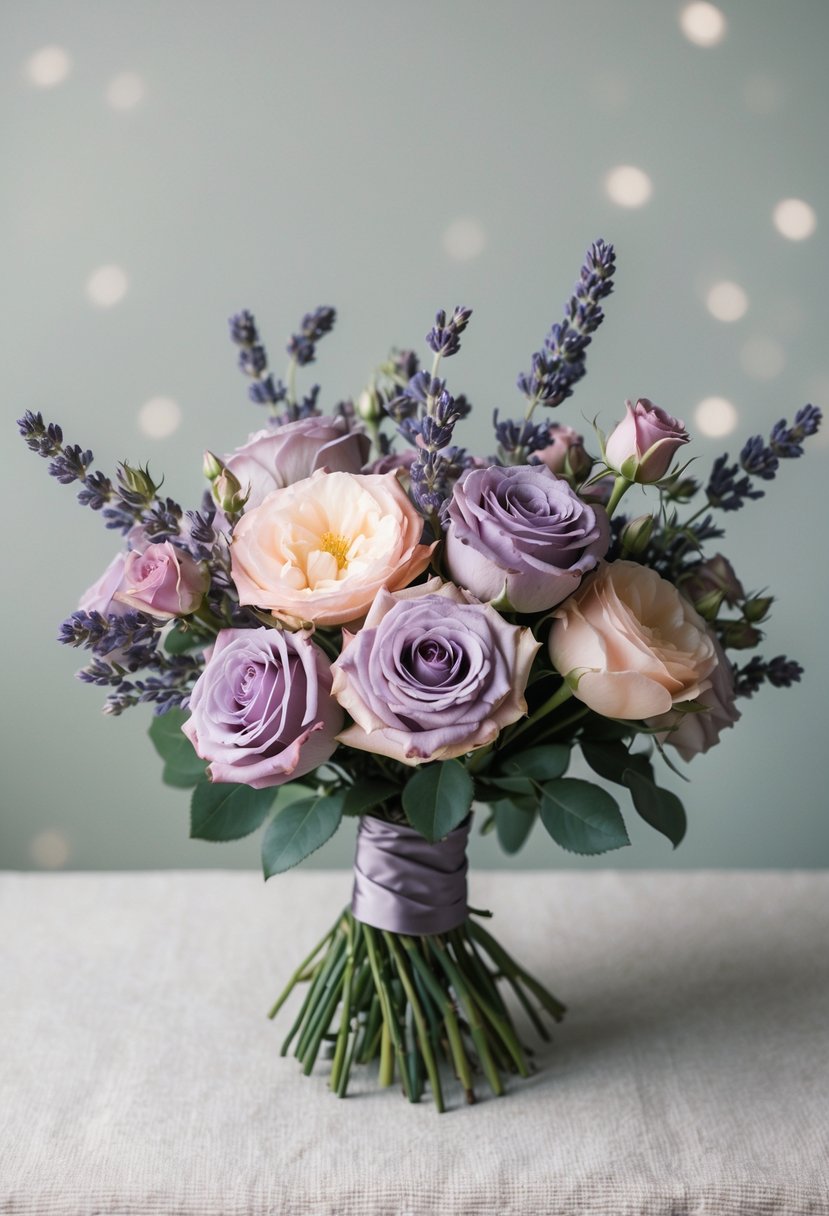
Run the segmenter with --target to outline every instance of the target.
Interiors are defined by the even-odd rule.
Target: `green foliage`
[[[333,793],[301,799],[278,811],[266,828],[262,842],[262,860],[265,879],[294,867],[324,844],[336,831],[341,821],[347,792],[341,789]]]
[[[181,621],[177,621],[167,634],[164,640],[164,649],[167,653],[175,655],[183,654],[195,649],[208,647],[213,639],[205,636],[204,632],[195,630]]]
[[[635,770],[628,770],[624,775],[625,783],[629,788],[634,805],[641,818],[668,838],[676,849],[685,835],[687,824],[686,814],[681,800],[671,791],[657,786],[645,776]]]
[[[619,741],[594,742],[585,740],[581,742],[581,750],[588,765],[601,777],[617,784],[628,784],[624,776],[631,769],[648,779],[653,780],[652,766],[647,756],[640,754],[632,755],[624,744]]]
[[[498,841],[506,853],[511,854],[517,853],[524,844],[535,822],[537,812],[533,801],[525,800],[518,802],[510,800],[502,800],[493,804],[493,812]]]
[[[390,780],[380,779],[362,779],[346,790],[343,811],[344,815],[359,816],[378,806],[389,798],[399,796],[400,790],[398,785]]]
[[[553,780],[563,776],[568,766],[570,757],[570,745],[561,743],[532,747],[518,754],[511,756],[504,760],[500,766],[502,772],[508,777],[521,777],[541,781]]]
[[[563,778],[544,784],[540,807],[540,816],[545,828],[555,841],[566,850],[580,854],[599,854],[628,845],[630,842],[620,810],[614,798],[600,787],[581,779]]]
[[[464,820],[470,809],[474,794],[473,781],[466,769],[459,761],[453,759],[427,765],[418,769],[403,788],[402,803],[409,823],[429,841],[435,841],[443,838]]]
[[[274,803],[277,792],[273,787],[259,791],[242,784],[201,782],[195,786],[191,800],[191,838],[217,842],[229,841],[243,838],[257,829],[263,822]]]
[[[162,715],[154,717],[149,729],[149,736],[157,752],[164,761],[162,779],[166,784],[179,788],[191,788],[203,779],[206,771],[206,763],[198,757],[189,740],[182,732],[181,727],[186,722],[189,715],[182,710],[173,709]]]

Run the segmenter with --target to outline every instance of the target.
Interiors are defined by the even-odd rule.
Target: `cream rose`
[[[714,644],[704,621],[672,584],[647,567],[627,560],[603,564],[553,615],[555,619],[548,643],[552,661],[561,674],[579,678],[574,695],[591,709],[605,717],[636,720],[667,713],[675,704],[696,699],[711,686],[710,674],[718,663]]]
[[[395,473],[368,475],[319,471],[311,477],[270,493],[259,506],[244,514],[234,530],[231,547],[232,575],[242,603],[269,610],[275,617],[291,625],[309,621],[319,625],[338,625],[364,616],[380,588],[395,590],[406,586],[427,567],[433,546],[420,544],[424,521],[401,487]]]

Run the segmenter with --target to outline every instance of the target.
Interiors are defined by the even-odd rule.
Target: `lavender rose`
[[[204,672],[197,681],[190,698],[190,719],[181,727],[201,758],[210,761],[208,772],[212,782],[234,782],[260,789],[279,785],[310,772],[330,758],[337,745],[335,738],[343,723],[343,712],[331,696],[331,666],[322,651],[309,640],[309,635],[262,627],[258,629],[226,629],[219,633]]]
[[[690,440],[683,423],[647,399],[638,399],[635,406],[626,401],[626,416],[614,429],[607,440],[604,454],[607,465],[629,480],[645,484],[655,483],[666,475],[678,448]]]
[[[79,610],[89,613],[97,612],[105,616],[111,615],[122,616],[127,610],[127,606],[113,598],[123,585],[125,561],[127,556],[126,552],[120,551],[114,557],[98,580],[83,593],[78,605]]]
[[[433,579],[424,584],[395,593],[380,590],[359,633],[344,636],[343,652],[333,666],[333,694],[355,721],[338,737],[347,745],[413,765],[460,756],[494,741],[501,729],[526,714],[524,691],[538,645],[530,630],[509,625],[492,606],[470,601],[456,586]]]
[[[200,607],[210,581],[209,571],[204,563],[198,563],[189,555],[168,542],[149,544],[142,551],[134,549],[125,556],[122,585],[113,597],[116,601],[136,610],[164,619],[190,615]]]
[[[303,480],[320,468],[335,472],[359,473],[368,458],[370,442],[366,434],[358,431],[349,431],[345,419],[313,416],[259,431],[250,436],[247,443],[225,458],[224,464],[236,477],[244,488],[251,487],[246,506],[248,510],[259,505],[270,492]]]
[[[448,509],[445,549],[446,564],[453,580],[483,601],[505,600],[518,612],[541,612],[563,601],[606,553],[610,535],[608,519],[603,506],[586,504],[571,487],[540,464],[502,468],[497,466],[466,471],[455,485]]]

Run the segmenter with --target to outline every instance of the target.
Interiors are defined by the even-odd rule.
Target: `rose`
[[[723,601],[732,607],[745,598],[745,591],[730,562],[721,554],[716,554],[710,558],[689,567],[681,577],[680,584],[682,592],[696,605],[705,602],[712,603],[717,611]]]
[[[126,610],[126,606],[113,598],[123,585],[124,569],[127,554],[121,551],[116,554],[98,580],[83,593],[78,605],[79,610],[89,613],[97,612],[104,616],[112,615],[121,616]]]
[[[496,466],[466,471],[455,485],[449,505],[445,549],[446,565],[453,579],[483,601],[505,599],[517,612],[538,612],[558,604],[576,589],[585,573],[593,569],[608,548],[610,532],[605,508],[585,503],[567,483],[539,464],[504,468]]]
[[[337,746],[335,737],[343,722],[343,712],[331,696],[331,666],[322,651],[309,640],[309,635],[262,627],[255,629],[226,629],[219,632],[207,665],[195,685],[189,702],[190,716],[181,728],[201,758],[210,761],[208,772],[213,782],[235,782],[259,789],[276,786],[310,772],[329,759]]]
[[[147,544],[143,551],[133,550],[125,556],[122,586],[113,596],[116,601],[129,607],[163,619],[190,615],[198,609],[209,586],[210,576],[206,566],[168,542]]]
[[[380,474],[401,470],[408,475],[410,468],[417,456],[417,448],[409,447],[399,452],[388,453],[376,459],[365,468],[365,473]]]
[[[647,726],[654,728],[665,727],[667,732],[659,736],[660,741],[673,745],[685,761],[690,761],[696,755],[707,751],[718,742],[721,731],[732,726],[741,716],[735,705],[735,692],[732,666],[715,636],[710,633],[718,663],[710,674],[710,686],[697,697],[698,703],[706,708],[704,712],[683,712],[676,710],[647,721]]]
[[[614,429],[606,441],[604,455],[607,465],[628,480],[646,484],[653,484],[666,476],[677,448],[690,441],[683,422],[673,417],[647,399],[639,399],[634,407],[630,401],[626,402],[627,415]]]
[[[591,709],[607,717],[638,720],[668,712],[675,704],[696,699],[711,686],[710,674],[718,662],[713,640],[703,620],[672,584],[651,569],[629,560],[604,563],[553,616],[555,620],[549,636],[549,650],[555,668],[575,683],[574,695]]]
[[[585,450],[583,436],[570,427],[554,423],[549,426],[549,445],[533,453],[552,473],[561,474],[565,472],[586,475],[592,463]]]
[[[339,736],[342,743],[412,765],[459,756],[491,743],[503,728],[527,713],[524,691],[538,645],[530,630],[508,624],[493,607],[469,600],[456,586],[433,579],[422,585],[395,594],[380,590],[362,627],[356,635],[344,634],[343,652],[333,665],[333,694],[355,721]]]
[[[427,567],[433,546],[420,544],[424,521],[401,488],[395,473],[368,475],[318,471],[312,477],[271,493],[257,509],[246,511],[234,530],[231,548],[232,574],[241,602],[273,611],[274,616],[291,624],[314,622],[319,625],[343,624],[364,615],[381,586],[394,590],[405,586]]]
[[[313,416],[258,431],[250,436],[247,443],[225,458],[224,464],[236,477],[244,490],[251,487],[246,506],[248,510],[259,505],[270,492],[304,479],[319,469],[358,473],[367,460],[371,441],[362,431],[349,431],[345,419]]]

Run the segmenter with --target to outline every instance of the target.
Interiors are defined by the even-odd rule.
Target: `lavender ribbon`
[[[351,908],[355,918],[372,927],[406,935],[429,935],[446,932],[462,924],[467,918],[466,848],[471,822],[471,816],[441,841],[430,843],[417,831],[406,825],[390,823],[368,815],[360,819],[354,865],[354,883]]]

